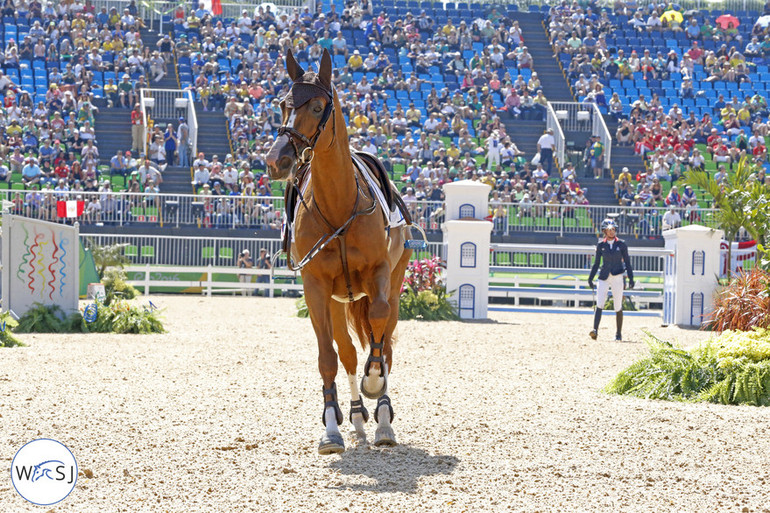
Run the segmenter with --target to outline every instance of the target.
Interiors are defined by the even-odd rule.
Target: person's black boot
[[[598,329],[602,314],[602,309],[597,307],[595,309],[594,324],[593,328],[589,334],[590,337],[595,340],[597,337]]]
[[[615,340],[618,341],[622,341],[622,335],[623,315],[623,311],[622,310],[616,312],[616,335]]]

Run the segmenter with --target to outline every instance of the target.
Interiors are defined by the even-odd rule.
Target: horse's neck
[[[317,148],[311,165],[312,173],[311,184],[314,200],[327,220],[336,227],[340,226],[346,222],[354,209],[357,196],[357,189],[354,164],[352,162],[344,117],[342,116],[340,106],[335,97],[335,119],[332,125],[336,131],[334,141],[330,147]]]

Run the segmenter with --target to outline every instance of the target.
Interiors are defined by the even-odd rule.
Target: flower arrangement
[[[407,268],[402,286],[399,307],[399,319],[404,320],[415,319],[432,321],[437,320],[458,320],[457,307],[449,300],[444,282],[443,266],[440,258],[435,257],[412,261]]]

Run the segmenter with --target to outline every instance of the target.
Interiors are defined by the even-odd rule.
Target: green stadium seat
[[[232,261],[234,257],[234,253],[232,248],[228,247],[220,247],[219,250],[219,259]]]
[[[155,250],[154,246],[148,245],[144,245],[141,249],[141,254],[142,258],[154,258],[155,256]]]
[[[201,258],[205,260],[210,259],[214,259],[215,255],[215,248],[213,247],[203,247],[201,253]]]
[[[129,257],[127,258],[137,257],[139,253],[138,252],[138,247],[135,245],[127,245],[124,249],[124,256]]]

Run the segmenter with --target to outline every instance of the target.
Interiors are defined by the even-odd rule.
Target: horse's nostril
[[[291,157],[284,155],[278,160],[277,165],[278,169],[284,171],[290,168],[292,164],[292,160]]]

